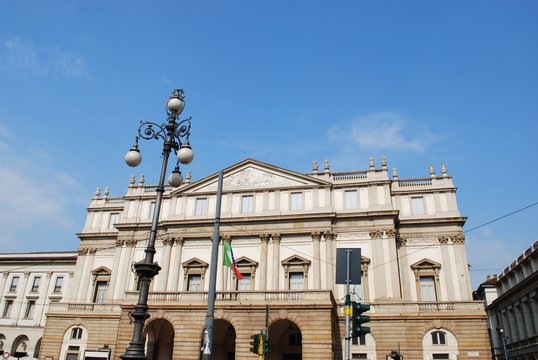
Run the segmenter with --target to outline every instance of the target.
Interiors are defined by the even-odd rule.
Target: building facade
[[[47,311],[51,303],[55,303],[63,300],[74,272],[77,258],[77,252],[49,253],[0,254],[0,353],[6,358],[13,357],[17,352],[22,356],[25,352],[30,359],[39,359]]]
[[[489,320],[492,343],[493,355],[495,359],[531,360],[538,359],[538,240],[515,260],[499,275],[495,277],[496,283],[497,297],[486,308]]]
[[[337,248],[361,248],[362,283],[351,287],[351,299],[370,304],[371,333],[355,340],[351,346],[352,359],[385,360],[392,350],[398,349],[405,359],[490,359],[485,312],[481,302],[473,301],[462,227],[466,219],[459,212],[455,195],[456,189],[444,166],[438,175],[431,166],[428,178],[400,179],[395,168],[390,175],[384,158],[378,168],[370,158],[367,170],[334,174],[326,160],[321,171],[315,162],[310,174],[302,174],[248,159],[224,170],[220,228],[221,241],[218,264],[210,264],[216,202],[218,173],[194,182],[188,180],[178,189],[167,189],[164,195],[155,258],[162,269],[152,282],[149,297],[150,318],[146,322],[144,333],[148,359],[199,359],[206,310],[210,266],[217,266],[217,293],[215,310],[214,359],[252,359],[257,357],[249,351],[250,336],[265,328],[267,314],[271,352],[265,359],[342,359],[344,355],[344,311],[345,287],[335,283]],[[132,177],[125,197],[111,197],[97,193],[90,203],[85,227],[78,236],[81,240],[72,288],[66,300],[51,307],[48,313],[42,351],[43,359],[74,359],[90,352],[95,357],[119,359],[131,340],[133,328],[129,315],[137,301],[137,280],[131,264],[143,259],[156,199],[155,186],[146,186],[142,175],[138,182]],[[222,261],[222,240],[230,243],[243,278],[238,280]]]

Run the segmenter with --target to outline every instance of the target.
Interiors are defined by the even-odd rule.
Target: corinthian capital
[[[337,235],[337,233],[336,232],[328,231],[323,233],[323,237],[327,240],[332,240],[336,239]]]

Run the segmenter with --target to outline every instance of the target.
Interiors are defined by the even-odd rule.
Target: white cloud
[[[76,201],[76,206],[80,206],[77,196],[84,191],[81,185],[69,175],[56,169],[53,161],[43,161],[47,156],[32,157],[23,149],[17,149],[17,144],[12,148],[12,144],[6,145],[4,151],[0,151],[0,178],[2,182],[0,189],[0,227],[2,231],[0,242],[4,251],[11,251],[19,249],[30,249],[41,246],[48,241],[56,241],[60,238],[73,235],[76,231],[73,227],[78,225],[69,207]],[[0,144],[7,144],[6,134],[10,131],[0,125]],[[54,234],[54,238],[29,238],[33,235],[46,234]]]
[[[4,72],[19,76],[46,76],[50,74],[58,75],[68,77],[87,77],[88,73],[84,58],[69,51],[48,47],[40,47],[32,42],[15,37],[4,40],[0,49],[0,72]]]
[[[328,134],[328,140],[339,144],[342,146],[372,151],[394,150],[418,153],[424,152],[431,143],[435,142],[435,137],[427,132],[418,133],[417,129],[407,129],[405,126],[409,124],[404,118],[397,114],[388,112],[383,113],[374,113],[359,118],[344,126],[339,126],[329,129]]]

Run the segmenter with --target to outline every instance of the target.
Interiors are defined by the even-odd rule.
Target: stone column
[[[336,233],[330,231],[323,233],[323,235],[326,241],[326,255],[327,259],[326,266],[327,273],[326,282],[326,288],[334,292],[335,280],[335,269],[336,265],[335,260],[333,255],[335,250],[334,249],[333,240],[335,240],[337,235]]]
[[[7,272],[3,272],[1,277],[0,280],[0,294],[2,294],[6,291],[4,291],[5,284],[7,280],[7,278],[9,274],[9,272],[5,271]]]
[[[179,281],[179,275],[181,270],[182,256],[182,252],[185,240],[181,237],[174,240],[174,242],[177,246],[173,248],[176,250],[173,257],[172,266],[170,270],[171,276],[171,284],[170,291],[178,291]]]
[[[136,249],[137,241],[137,240],[133,238],[133,239],[125,241],[125,244],[128,248],[125,249],[125,258],[126,256],[128,266],[131,267],[131,264],[136,261],[140,261],[143,259],[135,260],[134,258]],[[134,273],[132,278],[131,276],[129,279],[133,279],[134,278],[133,282],[128,281],[130,282],[124,281],[123,283],[124,291],[125,289],[132,290],[136,290],[138,278]],[[132,274],[132,271],[129,272]]]
[[[534,328],[533,317],[536,317],[536,313],[533,313],[530,306],[531,306],[529,297],[525,295],[525,297],[521,299],[522,310],[523,314],[523,318],[526,331],[528,337],[530,337],[536,334],[537,330]]]
[[[77,276],[74,283],[78,286],[76,296],[76,302],[87,301],[91,300],[86,298],[86,294],[85,292],[89,286],[89,282],[91,278],[91,269],[88,269],[88,248],[79,248],[78,253],[77,268],[75,272]],[[78,265],[80,261],[80,266]]]
[[[267,262],[268,248],[268,244],[270,236],[267,234],[260,234],[259,236],[261,243],[260,265],[259,286],[260,284],[259,290],[267,290]]]
[[[520,338],[517,327],[515,315],[515,309],[513,304],[512,304],[507,307],[507,318],[510,331],[509,338],[510,336],[509,342],[514,342],[520,340]]]
[[[317,290],[321,289],[321,276],[320,271],[321,273],[320,264],[320,245],[321,233],[317,232],[311,232],[311,236],[313,243],[313,283],[314,281],[313,288]]]
[[[521,301],[517,301],[514,305],[514,312],[516,321],[516,325],[518,329],[519,339],[520,340],[526,339],[529,335],[526,332],[525,324],[525,319],[523,315],[523,312],[522,305]]]
[[[157,291],[166,291],[170,267],[171,248],[174,242],[173,238],[167,238],[163,240],[163,247],[161,260],[162,262],[161,266],[161,270],[157,276],[157,280],[158,280],[156,288]]]
[[[533,326],[535,330],[535,333],[538,332],[538,316],[535,314],[538,314],[538,294],[535,290],[529,294],[529,299],[530,303],[529,305],[531,312],[534,315],[530,317],[530,321],[534,322],[533,323]]]
[[[271,237],[273,241],[273,256],[272,279],[272,290],[279,290],[279,271],[281,267],[280,260],[280,250],[281,234],[272,234]]]
[[[125,242],[124,240],[118,239],[115,243],[116,248],[115,249],[113,265],[109,289],[110,287],[109,295],[111,299],[119,298],[119,294],[117,286],[123,282],[122,275],[129,271],[124,269],[125,264],[121,262],[123,250],[123,246]]]

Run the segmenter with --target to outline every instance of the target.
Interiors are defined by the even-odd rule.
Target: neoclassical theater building
[[[156,260],[162,269],[152,282],[149,297],[150,316],[144,328],[147,355],[150,360],[179,359],[199,359],[207,306],[210,267],[217,266],[217,279],[213,360],[258,359],[249,349],[250,336],[266,328],[267,313],[271,352],[265,359],[343,359],[345,346],[344,285],[335,284],[337,248],[361,248],[362,284],[350,286],[351,300],[371,304],[371,333],[352,341],[351,359],[386,360],[392,350],[398,350],[404,359],[490,359],[485,312],[481,301],[473,301],[462,227],[466,219],[458,210],[455,186],[444,165],[437,171],[431,165],[422,178],[400,178],[396,168],[389,171],[384,158],[377,167],[371,158],[364,171],[332,173],[329,163],[313,164],[311,173],[303,174],[249,159],[224,169],[220,230],[221,241],[218,264],[211,264],[211,243],[214,230],[218,173],[192,182],[188,173],[183,186],[165,191],[156,246]],[[96,358],[119,359],[131,341],[133,329],[129,314],[138,298],[136,275],[131,265],[143,259],[156,199],[155,186],[145,184],[142,176],[131,179],[125,195],[117,198],[98,191],[88,206],[86,224],[79,234],[80,244],[76,266],[68,293],[61,301],[50,305],[40,351],[41,360]],[[244,277],[238,280],[222,260],[222,241],[231,243],[237,265]]]

